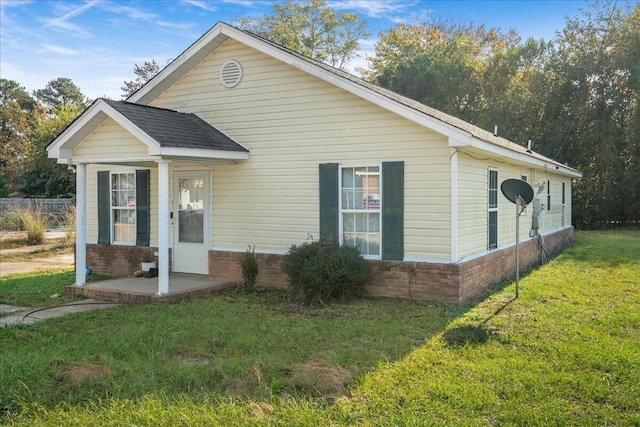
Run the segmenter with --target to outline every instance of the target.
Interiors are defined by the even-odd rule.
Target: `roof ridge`
[[[139,107],[149,108],[158,110],[162,110],[170,112],[173,112],[181,114],[194,114],[192,113],[186,113],[171,109],[142,104],[132,102],[124,100],[114,100],[107,98],[98,98],[108,102],[106,103],[115,103],[133,105]]]
[[[350,81],[400,104],[454,127],[486,142],[519,153],[525,153],[530,156],[572,169],[571,167],[556,160],[532,150],[528,151],[525,146],[493,133],[463,119],[442,111],[416,100],[365,80],[350,73],[285,47],[278,43],[250,31],[241,29],[222,22],[222,23],[238,30],[248,35],[309,63]]]

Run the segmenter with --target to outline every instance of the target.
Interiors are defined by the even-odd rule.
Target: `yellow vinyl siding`
[[[446,138],[305,73],[233,41],[229,41],[155,101],[152,105],[196,114],[250,149],[250,160],[231,165],[214,165],[212,186],[213,198],[213,248],[245,250],[248,244],[256,244],[256,250],[283,252],[292,244],[306,241],[309,235],[317,240],[319,231],[318,192],[318,163],[333,163],[366,165],[398,160],[405,162],[405,258],[448,260],[450,249],[450,212],[449,151]],[[226,89],[218,80],[219,67],[228,59],[238,60],[243,68],[243,79],[236,88]]]
[[[561,195],[563,181],[566,187],[565,227],[571,226],[570,212],[571,180],[543,169],[530,170],[525,164],[521,167],[496,159],[476,160],[463,152],[459,152],[458,193],[458,257],[463,258],[487,251],[488,238],[487,232],[488,214],[488,204],[487,195],[489,166],[498,169],[498,186],[507,179],[521,179],[522,174],[527,176],[527,182],[531,185],[536,181],[542,179],[551,180],[552,211],[542,210],[542,227],[538,230],[541,235],[561,229],[562,217]],[[499,190],[498,199],[498,248],[508,246],[515,243],[515,205],[507,200]],[[527,240],[532,226],[533,208],[532,204],[527,207],[526,214],[520,215],[520,241]],[[546,189],[537,197],[546,204]]]
[[[79,161],[93,159],[122,159],[147,157],[147,146],[136,138],[111,118],[109,118],[89,136],[74,149],[74,160]]]

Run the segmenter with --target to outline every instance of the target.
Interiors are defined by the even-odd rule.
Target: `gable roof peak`
[[[341,70],[291,50],[252,32],[240,29],[224,22],[219,21],[138,91],[129,97],[126,101],[147,104],[158,97],[227,41],[232,39],[268,55],[381,107],[442,134],[449,137],[451,147],[473,146],[484,151],[498,151],[502,155],[541,165],[551,164],[568,174],[577,177],[582,176],[578,171],[538,153],[530,152],[524,147],[456,117],[374,84]]]

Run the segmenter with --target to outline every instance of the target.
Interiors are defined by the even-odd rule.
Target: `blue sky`
[[[130,1],[120,0],[56,1],[38,0],[0,0],[0,77],[17,81],[29,91],[45,87],[47,82],[58,77],[70,77],[85,95],[93,99],[102,96],[121,99],[123,81],[134,79],[133,66],[153,59],[162,65],[177,56],[218,21],[232,22],[236,17],[259,16],[271,11],[272,1],[252,0],[176,0],[170,1],[144,0]],[[530,37],[548,40],[565,25],[565,16],[577,16],[581,8],[586,8],[587,2],[580,0],[461,1],[375,0],[328,0],[332,8],[357,13],[367,21],[372,35],[361,43],[362,52],[371,52],[379,32],[390,28],[400,22],[414,22],[421,19],[446,20],[450,22],[484,24],[488,27],[515,28],[523,39]],[[352,62],[351,67],[367,65],[363,57]]]

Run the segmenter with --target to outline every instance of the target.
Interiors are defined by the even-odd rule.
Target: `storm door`
[[[173,195],[173,208],[172,212],[173,224],[173,271],[178,272],[200,274],[208,274],[208,252],[211,245],[211,227],[210,204],[209,171],[180,171],[174,172]]]

